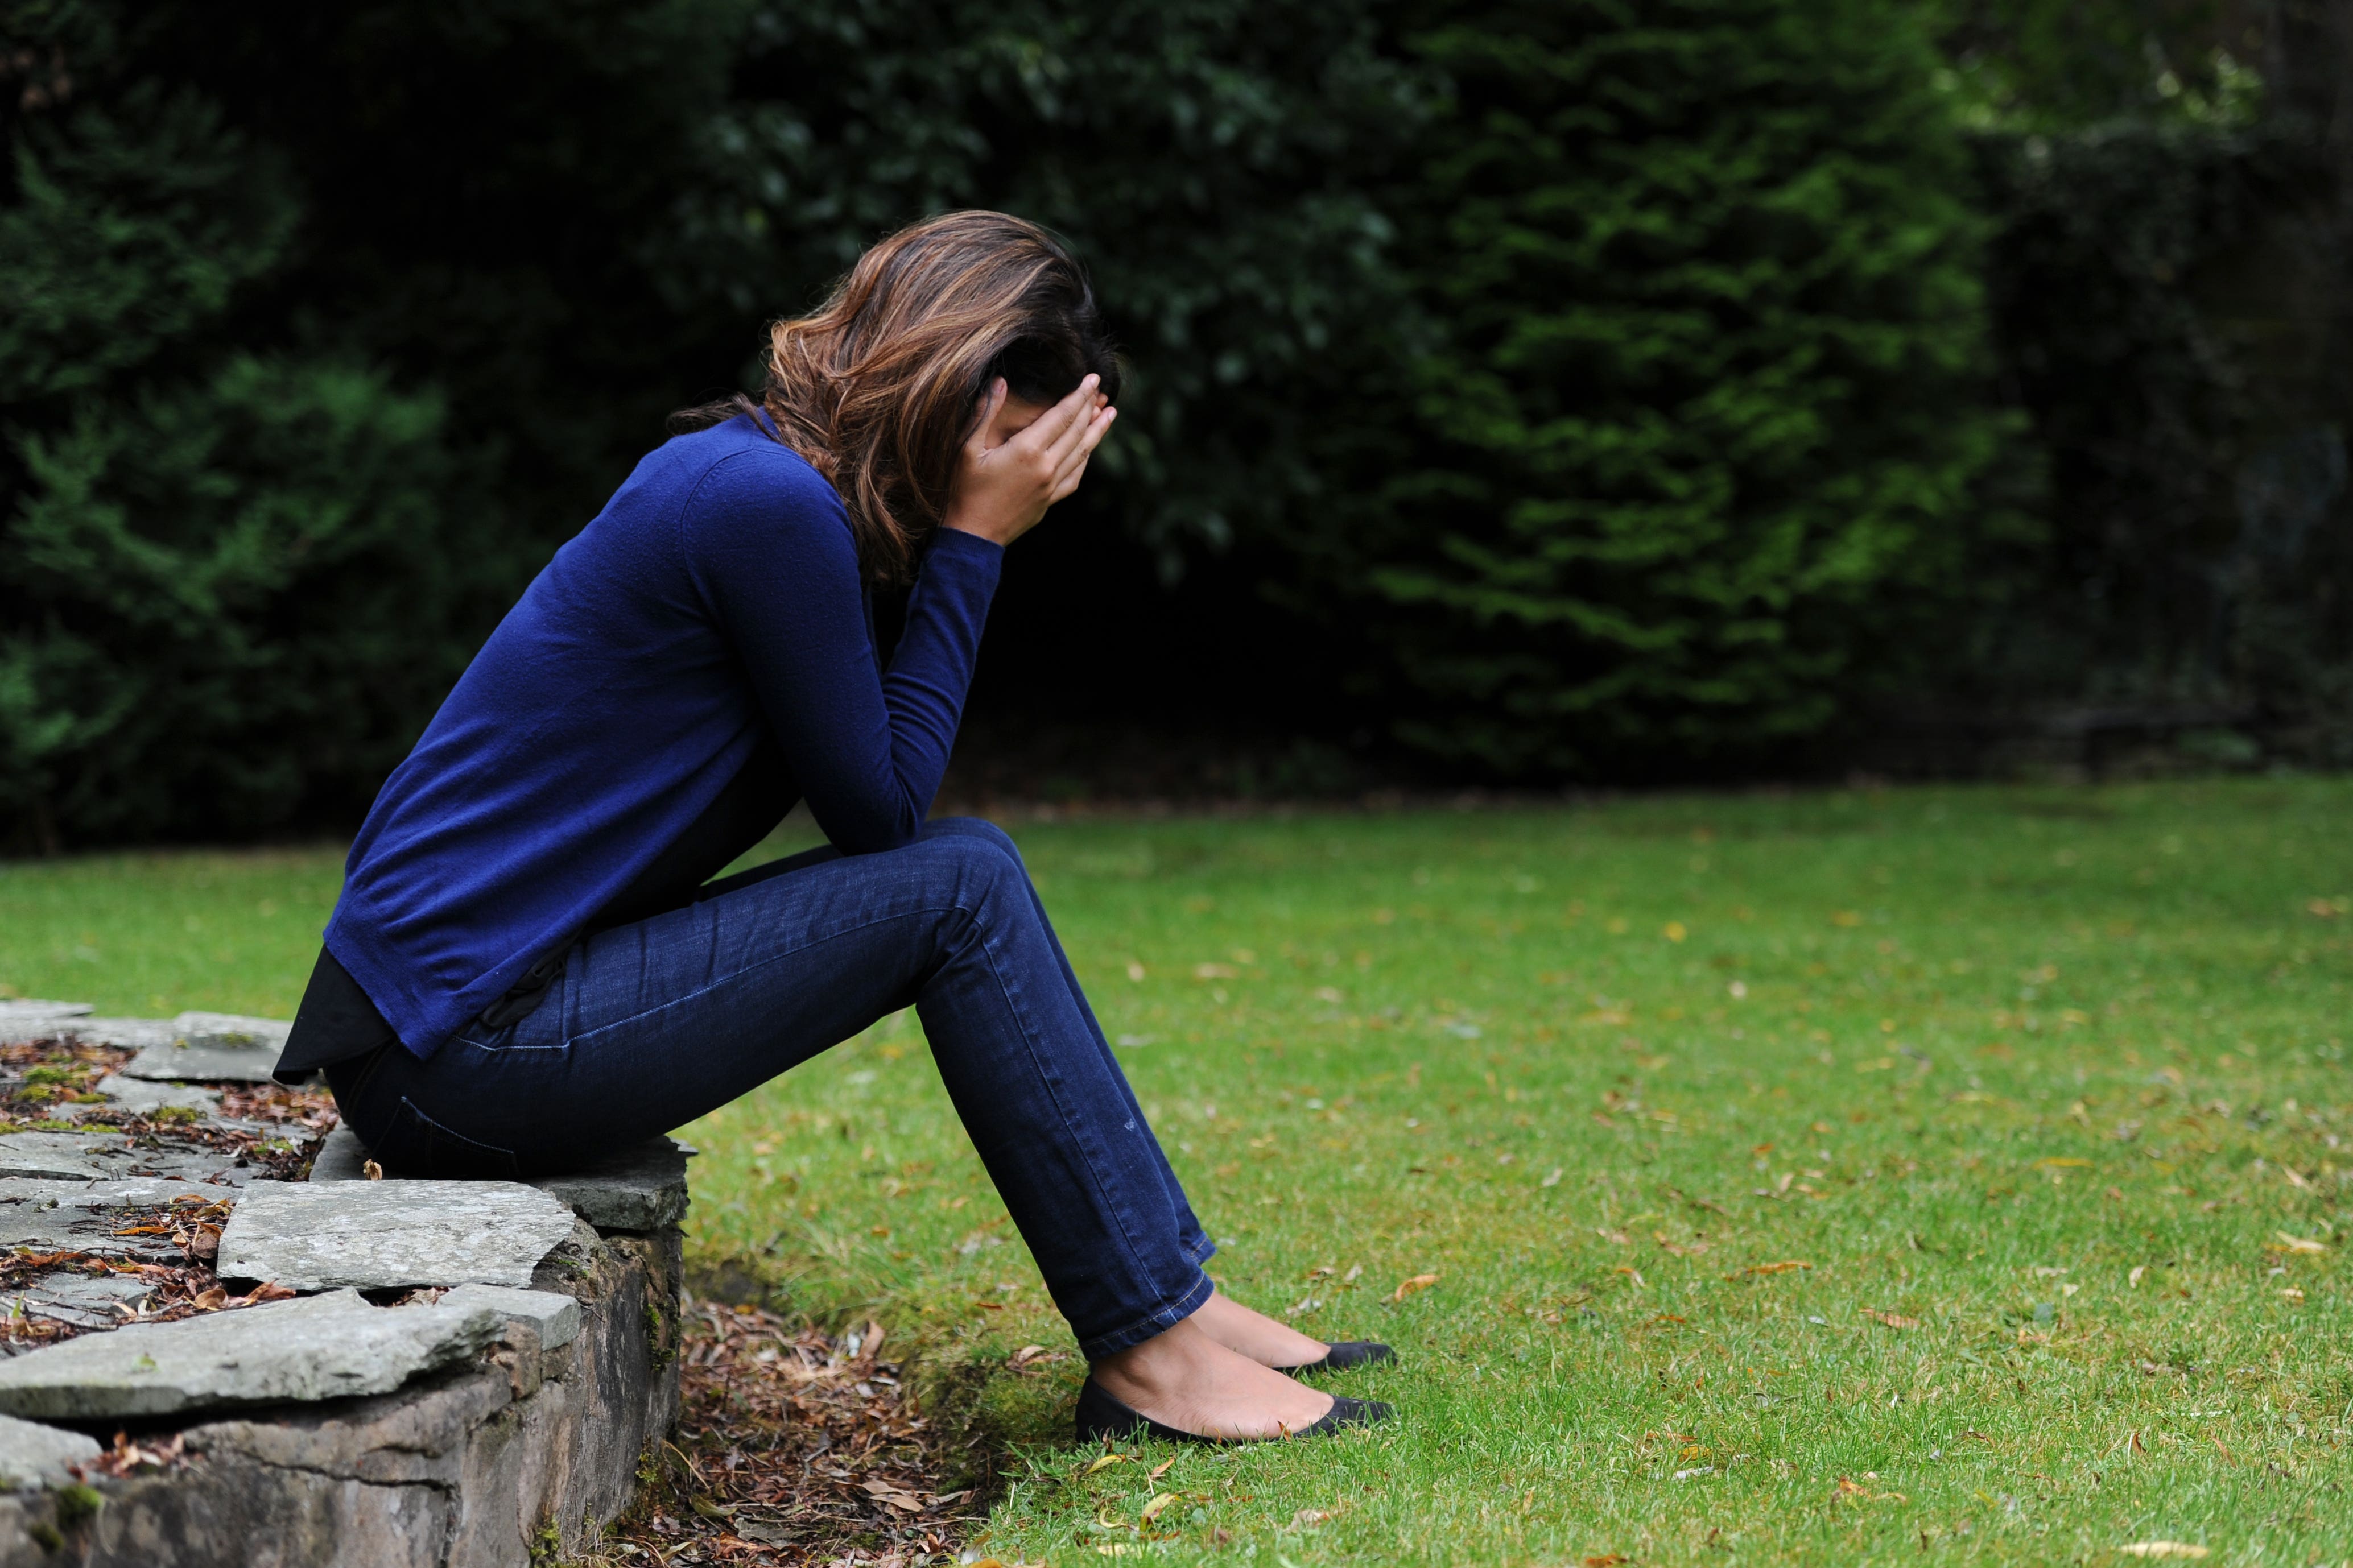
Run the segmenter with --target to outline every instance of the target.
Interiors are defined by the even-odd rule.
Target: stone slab
[[[178,1263],[185,1259],[168,1236],[119,1237],[111,1234],[119,1225],[119,1210],[164,1206],[184,1196],[195,1196],[206,1205],[237,1195],[235,1188],[162,1179],[134,1178],[94,1183],[0,1178],[0,1247],[26,1247],[43,1252],[67,1250],[156,1262]]]
[[[76,1020],[72,1031],[83,1039],[140,1052],[120,1073],[129,1079],[167,1081],[268,1082],[291,1027],[287,1021],[206,1012],[185,1012],[171,1020],[95,1018]]]
[[[554,1195],[599,1231],[651,1232],[680,1222],[688,1207],[687,1146],[667,1138],[656,1138],[575,1172],[527,1184]],[[367,1152],[349,1128],[340,1128],[329,1134],[313,1162],[310,1181],[324,1183],[364,1180]]]
[[[366,1180],[364,1167],[369,1153],[350,1128],[339,1126],[326,1136],[313,1160],[309,1180],[314,1183]]]
[[[531,1184],[558,1197],[599,1231],[650,1232],[678,1223],[685,1214],[689,1198],[685,1147],[668,1138],[655,1138],[566,1174],[540,1180]]]
[[[21,1293],[8,1300],[20,1307],[27,1316],[53,1319],[84,1329],[114,1329],[126,1322],[125,1308],[134,1311],[151,1295],[153,1287],[132,1276],[68,1271],[49,1274],[26,1285]]]
[[[192,1182],[218,1180],[240,1185],[253,1176],[252,1169],[237,1165],[235,1152],[194,1143],[141,1143],[110,1128],[95,1127],[81,1132],[15,1132],[0,1134],[0,1178],[89,1182],[144,1176],[176,1178]]]
[[[119,1070],[126,1078],[185,1082],[269,1082],[280,1052],[277,1047],[215,1046],[175,1040],[170,1043],[149,1045]]]
[[[549,1367],[535,1388],[503,1357],[417,1375],[392,1394],[200,1416],[180,1426],[194,1465],[121,1477],[91,1476],[105,1505],[93,1516],[65,1518],[48,1491],[0,1492],[0,1568],[529,1568],[550,1558],[595,1560],[605,1524],[628,1505],[645,1447],[669,1432],[677,1412],[678,1232],[595,1239],[584,1270],[564,1286],[586,1309],[576,1341],[545,1355]],[[510,1321],[501,1332],[512,1344],[531,1337]],[[40,1544],[53,1529],[66,1539],[60,1552]],[[111,1422],[90,1428],[104,1438],[117,1429]]]
[[[89,1132],[14,1132],[0,1134],[0,1177],[91,1181],[126,1173],[133,1161],[130,1141],[119,1132],[94,1130]]]
[[[185,1195],[201,1196],[206,1203],[237,1197],[236,1189],[166,1177],[136,1176],[99,1181],[47,1180],[18,1178],[0,1178],[0,1212],[12,1207],[41,1212],[62,1207],[93,1211],[167,1205]]]
[[[171,1045],[179,1034],[168,1020],[110,1017],[88,1017],[72,1020],[69,1032],[85,1042],[127,1049],[137,1049]]]
[[[527,1287],[538,1264],[573,1232],[573,1212],[548,1194],[513,1183],[387,1180],[316,1184],[256,1183],[246,1190],[221,1237],[216,1269],[226,1279],[270,1280],[298,1290],[489,1284]]]
[[[29,1027],[86,1017],[94,1011],[91,1005],[33,999],[0,999],[0,1037],[14,1039],[32,1037],[25,1032]],[[47,1032],[35,1028],[36,1033]]]
[[[282,1049],[290,1033],[290,1021],[209,1012],[192,1011],[181,1013],[171,1022],[179,1035],[192,1045],[228,1049],[266,1049],[274,1055]]]
[[[98,1093],[106,1096],[115,1108],[143,1115],[164,1109],[185,1109],[209,1115],[218,1110],[222,1098],[220,1092],[166,1081],[132,1078],[117,1073],[100,1079],[91,1087]]]
[[[467,1283],[443,1293],[440,1306],[486,1306],[500,1312],[505,1320],[527,1321],[534,1326],[542,1350],[554,1350],[572,1342],[578,1336],[581,1321],[579,1304],[571,1297],[557,1292]]]
[[[280,1301],[163,1324],[137,1325],[64,1342],[0,1363],[0,1413],[39,1419],[97,1420],[170,1415],[185,1411],[325,1400],[388,1393],[420,1373],[469,1359],[498,1336],[505,1320],[489,1306],[374,1307],[353,1289],[314,1298]]]
[[[26,1490],[68,1484],[74,1480],[68,1467],[97,1458],[101,1450],[98,1443],[83,1434],[0,1415],[0,1489]]]

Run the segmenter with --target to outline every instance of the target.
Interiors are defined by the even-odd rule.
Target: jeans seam
[[[826,933],[733,971],[722,980],[716,980],[643,1010],[598,1024],[597,1028],[567,1034],[563,1047],[514,1047],[523,1049],[568,1048],[577,1041],[624,1025],[631,1024],[697,1000],[719,987],[798,955],[818,945],[891,921],[954,911],[970,920],[972,912],[957,902],[937,907],[925,905],[830,929]]]
[[[969,910],[959,904],[955,906],[973,928],[980,931],[980,947],[1007,1005],[1021,1029],[1025,1047],[1030,1051],[1033,1069],[1039,1074],[1068,1136],[1082,1155],[1098,1195],[1111,1214],[1136,1278],[1148,1280],[1152,1278],[1131,1228],[1125,1207],[1113,1201],[1092,1151],[1072,1122],[1058,1080],[1049,1069],[1038,1047],[1038,1035],[1025,1009],[1017,999],[1018,991],[1006,981],[993,941]],[[1092,1337],[1098,1342],[1106,1336]]]

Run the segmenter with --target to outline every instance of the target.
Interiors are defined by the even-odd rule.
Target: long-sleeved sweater
[[[343,891],[325,932],[326,945],[410,1051],[425,1058],[543,958],[568,944],[715,815],[723,791],[758,768],[777,815],[800,795],[833,844],[852,854],[895,848],[916,836],[947,763],[1004,552],[975,535],[941,530],[925,557],[889,670],[880,668],[849,520],[838,494],[808,464],[745,416],[670,441],[648,456],[595,520],[557,552],[489,639],[375,803],[350,852]]]

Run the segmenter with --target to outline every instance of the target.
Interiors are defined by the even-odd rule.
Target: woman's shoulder
[[[672,462],[677,480],[684,482],[686,509],[706,522],[744,512],[745,521],[771,525],[801,518],[846,524],[846,511],[831,484],[798,453],[770,437],[746,416],[715,426],[674,437],[659,452]]]

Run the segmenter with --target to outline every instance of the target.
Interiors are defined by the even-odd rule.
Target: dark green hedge
[[[1989,511],[1976,483],[1999,451],[2003,421],[1989,404],[1978,255],[1964,148],[1914,7],[1886,0],[1656,0],[1584,5],[1536,2],[1426,6],[1402,41],[1449,89],[1390,199],[1424,335],[1398,348],[1410,397],[1379,419],[1381,444],[1359,453],[1347,503],[1289,520],[1302,553],[1390,654],[1380,697],[1403,738],[1507,776],[1618,776],[1773,757],[1831,726],[1863,695],[1934,667],[1922,620],[1951,613]]]
[[[1067,584],[1066,596],[1140,595],[1208,562],[1255,588],[1258,661],[1251,706],[1288,728],[1409,748],[1460,775],[1627,778],[1770,766],[1834,754],[1867,714],[1926,692],[2012,700],[2082,685],[2087,660],[2243,682],[2318,647],[2328,602],[2305,557],[2230,635],[2263,656],[2203,665],[2075,583],[2089,540],[2128,574],[2137,502],[2099,502],[2101,379],[2172,364],[2187,288],[2102,282],[2103,245],[2149,226],[2134,194],[2177,178],[2272,201],[2225,125],[2095,145],[1970,125],[1997,100],[1982,43],[2076,11],[2032,0],[1934,11],[1892,0],[1188,0],[1078,6],[1057,0],[503,0],[494,5],[0,0],[0,832],[18,847],[351,823],[512,594],[653,442],[666,410],[742,384],[763,318],[803,306],[870,240],[948,205],[998,205],[1053,223],[1088,254],[1134,365],[1120,436],[1069,524],[1115,531],[1127,564]],[[2247,458],[2235,435],[2201,470],[2198,569],[2253,558],[2211,539]],[[1138,655],[1115,640],[1124,605],[1091,604],[1094,665]],[[2220,408],[2225,351],[2165,406]],[[2136,71],[2104,22],[2101,92]],[[2295,689],[2309,704],[2336,667],[2318,655]],[[2123,412],[2144,455],[2177,447]],[[1230,655],[1245,627],[1189,629]]]

